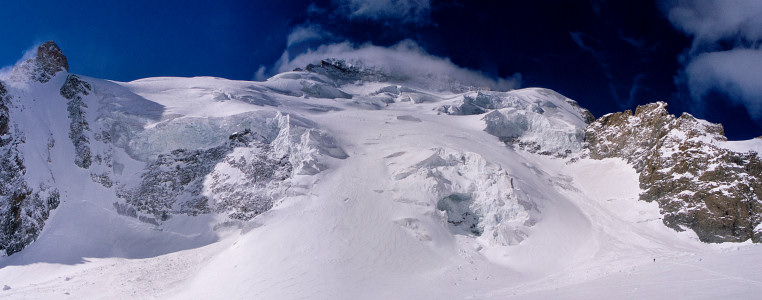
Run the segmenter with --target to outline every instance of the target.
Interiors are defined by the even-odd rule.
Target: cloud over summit
[[[481,72],[461,67],[455,64],[448,58],[431,55],[414,40],[404,37],[409,33],[427,26],[431,25],[431,0],[333,0],[328,4],[319,5],[311,4],[306,11],[308,19],[290,30],[284,52],[275,64],[265,69],[260,68],[253,78],[262,80],[269,75],[305,67],[310,64],[319,64],[322,59],[335,59],[342,60],[353,65],[373,68],[386,74],[393,78],[403,79],[408,83],[429,85],[436,81],[443,90],[456,85],[488,88],[495,90],[508,90],[521,87],[521,74],[517,73],[503,78],[495,78]],[[385,36],[376,44],[376,36],[370,33],[380,33]],[[355,31],[359,27],[368,31],[359,34]]]
[[[457,66],[448,59],[434,56],[427,53],[417,44],[410,40],[405,40],[390,47],[383,47],[367,44],[360,46],[356,46],[348,42],[323,45],[314,50],[290,58],[287,51],[275,66],[276,72],[283,72],[305,67],[309,64],[318,64],[321,60],[329,58],[343,60],[352,64],[377,69],[394,78],[403,78],[415,84],[442,84],[437,88],[446,89],[454,84],[463,84],[478,87],[487,87],[491,89],[504,91],[520,87],[521,81],[521,75],[517,73],[510,77],[494,79],[489,77],[478,71],[471,70]]]

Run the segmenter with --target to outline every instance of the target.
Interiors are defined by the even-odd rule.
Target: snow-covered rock
[[[10,255],[21,250],[36,239],[42,230],[52,210],[60,204],[60,195],[58,190],[48,178],[38,182],[29,178],[37,174],[27,174],[28,170],[25,164],[24,146],[27,138],[24,131],[15,120],[12,114],[19,111],[15,109],[17,104],[0,81],[0,254]]]
[[[29,59],[15,66],[11,74],[11,80],[22,81],[29,79],[43,83],[50,81],[58,72],[68,72],[69,68],[68,61],[66,57],[56,43],[52,41],[47,41],[37,48],[35,57]]]
[[[747,241],[762,242],[762,233],[755,229],[762,223],[762,164],[757,151],[737,152],[726,149],[727,140],[723,134],[722,125],[699,120],[687,113],[677,118],[666,110],[666,103],[658,102],[638,107],[634,115],[630,111],[610,114],[602,117],[588,127],[586,134],[587,147],[592,158],[620,157],[631,163],[640,174],[641,200],[656,201],[661,207],[664,223],[676,230],[693,229],[704,242]]]
[[[67,110],[69,114],[70,124],[70,130],[69,137],[75,147],[76,151],[75,164],[80,167],[85,169],[89,168],[92,162],[91,151],[89,145],[89,140],[84,131],[90,131],[84,109],[87,107],[83,101],[82,97],[88,95],[91,91],[91,87],[87,82],[80,80],[78,76],[74,75],[69,75],[61,89],[60,93],[64,98],[68,99]]]

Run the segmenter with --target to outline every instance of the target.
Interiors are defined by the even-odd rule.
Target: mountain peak
[[[48,74],[53,75],[62,70],[69,72],[69,65],[66,56],[62,52],[59,46],[53,41],[47,41],[39,46],[37,50],[36,61],[37,65],[44,69]]]
[[[10,79],[23,81],[29,79],[43,83],[47,82],[59,72],[64,71],[69,72],[69,67],[67,58],[62,52],[59,46],[54,41],[47,41],[39,46],[35,56],[26,60],[15,66]]]

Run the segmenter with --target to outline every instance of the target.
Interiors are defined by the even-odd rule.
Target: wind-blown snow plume
[[[357,47],[347,42],[320,46],[316,50],[303,53],[291,59],[286,51],[276,64],[275,68],[278,73],[304,67],[310,64],[319,64],[321,60],[328,58],[343,60],[353,64],[360,64],[364,66],[376,68],[383,73],[395,78],[427,78],[442,82],[454,81],[477,87],[487,87],[494,90],[505,91],[519,87],[521,83],[521,75],[517,73],[510,77],[494,79],[487,77],[483,73],[463,68],[456,65],[447,58],[436,57],[427,53],[417,44],[410,40],[405,40],[389,48],[367,44]]]
[[[37,50],[41,43],[38,43],[29,48],[25,50],[21,58],[12,65],[0,67],[0,80],[7,81],[11,75],[12,72],[15,66],[19,65],[23,62],[35,57]]]
[[[668,17],[674,26],[694,38],[693,42],[684,59],[685,71],[678,80],[685,81],[690,92],[691,99],[697,104],[701,104],[703,97],[712,91],[720,91],[747,107],[751,116],[758,120],[762,119],[762,111],[759,106],[762,102],[762,50],[762,2],[751,0],[725,1],[702,0],[700,1],[672,1],[666,5]]]

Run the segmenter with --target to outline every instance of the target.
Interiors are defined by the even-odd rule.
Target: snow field
[[[709,245],[700,243],[691,232],[676,233],[662,224],[657,204],[638,201],[639,189],[636,171],[619,159],[574,161],[518,151],[484,130],[489,125],[482,115],[450,115],[438,113],[442,104],[458,104],[463,95],[450,92],[406,90],[389,96],[391,103],[372,94],[390,84],[360,83],[331,87],[354,97],[346,100],[333,90],[314,90],[314,84],[326,84],[323,77],[291,71],[262,83],[230,81],[216,78],[153,78],[124,83],[92,80],[100,98],[89,98],[91,125],[107,118],[135,121],[134,132],[125,130],[125,145],[143,140],[147,146],[125,146],[116,150],[113,158],[125,167],[117,177],[124,184],[136,183],[145,162],[138,160],[175,147],[201,147],[223,140],[243,122],[252,127],[287,118],[295,126],[279,127],[274,148],[296,147],[305,155],[300,161],[314,160],[316,172],[303,172],[293,177],[288,188],[269,211],[247,222],[229,223],[219,215],[175,216],[158,227],[117,213],[112,204],[117,200],[112,190],[91,181],[89,173],[70,164],[74,151],[68,138],[68,118],[56,114],[65,103],[25,110],[29,120],[41,119],[50,121],[25,123],[29,136],[53,136],[58,147],[50,164],[45,163],[44,141],[29,138],[26,147],[30,174],[53,174],[65,200],[52,216],[38,240],[23,251],[0,259],[0,285],[7,285],[0,298],[25,299],[85,298],[90,299],[190,299],[307,299],[578,298],[609,298],[652,299],[732,297],[747,298],[762,293],[762,248],[755,244]],[[547,115],[532,115],[539,127],[527,127],[527,137],[538,139],[558,126],[566,131],[553,136],[574,136],[581,119],[562,98],[548,96]],[[40,89],[25,98],[41,98],[57,91]],[[550,148],[566,149],[571,140],[560,138]],[[537,90],[520,90],[516,94],[541,95]],[[158,140],[168,141],[158,150],[150,148]],[[129,105],[142,102],[144,110]],[[282,130],[294,130],[293,134],[280,134]]]

